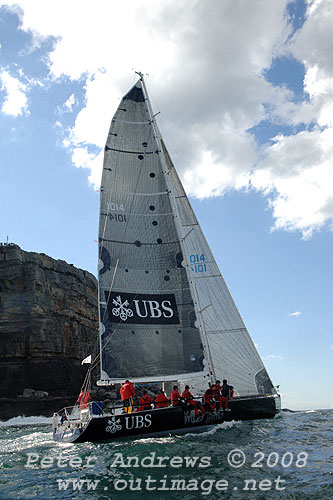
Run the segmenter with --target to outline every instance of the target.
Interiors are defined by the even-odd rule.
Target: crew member
[[[169,403],[169,399],[166,396],[163,390],[164,389],[160,389],[160,393],[156,396],[155,401],[157,409],[158,408],[162,408],[167,407]]]
[[[78,397],[79,409],[81,410],[87,408],[89,403],[90,398],[90,394],[88,391],[82,390],[79,395]]]
[[[215,387],[215,393],[214,397],[219,401],[219,408],[223,408],[221,407],[227,408],[228,403],[225,397],[223,396],[222,395],[221,390],[222,392],[222,388],[220,380],[216,380]]]
[[[182,394],[182,397],[185,402],[188,406],[189,409],[194,409],[196,417],[197,415],[198,417],[199,413],[197,406],[198,406],[196,401],[194,401],[194,398],[192,394],[189,389],[189,386],[187,385],[186,384],[185,389]]]
[[[189,389],[189,386],[187,385],[186,384],[185,389],[182,394],[182,398],[186,401],[184,402],[194,407],[196,406],[196,402],[195,402],[192,394]]]
[[[223,379],[223,384],[221,388],[222,402],[224,405],[224,407],[227,411],[228,407],[228,400],[231,399],[232,399],[233,395],[233,386],[232,386],[228,384],[226,379]]]
[[[147,390],[144,390],[143,395],[140,397],[139,402],[139,406],[140,404],[138,411],[142,411],[146,410],[151,409],[151,405],[153,401],[153,399],[149,394],[148,396]]]
[[[174,385],[176,386],[173,386],[173,390],[170,395],[171,405],[174,406],[180,405],[181,399],[181,397],[178,391],[178,386]]]
[[[132,399],[135,393],[135,391],[132,383],[128,380],[127,379],[120,389],[120,395],[123,402],[124,409],[125,413],[130,413],[133,405],[133,399]]]
[[[63,424],[65,420],[66,421],[68,420],[65,410],[64,410],[61,415],[60,424]]]
[[[222,397],[219,389],[216,384],[213,384],[211,387],[212,395],[214,399],[218,402],[219,408],[222,408]]]
[[[216,388],[219,392],[221,395],[221,384],[220,380],[216,380],[215,385]]]
[[[214,411],[215,407],[215,402],[213,402],[213,398],[212,391],[209,387],[209,389],[207,389],[203,397],[204,402],[206,407],[207,408],[212,412]]]

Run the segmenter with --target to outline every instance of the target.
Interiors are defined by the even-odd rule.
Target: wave
[[[168,436],[164,437],[150,437],[138,439],[135,439],[135,444],[163,444],[172,443],[176,441],[176,440],[175,436]]]
[[[36,416],[31,416],[27,417],[23,416],[18,416],[5,421],[0,421],[0,427],[22,426],[31,425],[47,425],[45,424],[51,425],[52,421],[52,417]]]
[[[202,432],[188,433],[184,434],[183,439],[189,437],[205,436],[214,434],[220,430],[224,430],[229,429],[235,426],[235,425],[239,425],[243,423],[239,421],[231,421],[229,422],[223,422],[219,424],[213,424],[212,428],[208,430]]]

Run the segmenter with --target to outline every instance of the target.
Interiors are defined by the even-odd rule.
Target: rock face
[[[46,391],[50,397],[60,396],[65,397],[78,394],[87,370],[87,365],[81,366],[81,361],[90,354],[96,356],[98,323],[97,314],[97,283],[94,276],[63,261],[53,259],[44,254],[23,251],[17,245],[0,245],[0,397],[15,397],[23,394],[24,389],[30,388],[36,391]]]

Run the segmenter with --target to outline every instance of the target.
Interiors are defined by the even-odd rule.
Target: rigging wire
[[[105,315],[108,309],[108,306],[111,295],[112,289],[116,274],[118,266],[119,260],[119,258],[117,258],[116,264],[113,275],[109,290],[108,297],[106,302],[106,306],[102,320],[102,323],[104,323]]]

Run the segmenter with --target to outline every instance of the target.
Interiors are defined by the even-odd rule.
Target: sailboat
[[[204,429],[228,420],[242,420],[274,417],[280,411],[280,397],[275,389],[231,296],[191,206],[161,135],[152,108],[143,75],[138,73],[139,79],[122,99],[111,123],[105,149],[100,195],[98,295],[99,309],[99,354],[100,375],[97,385],[106,388],[130,380],[137,389],[148,386],[164,387],[167,393],[175,384],[181,389],[188,384],[199,405],[203,394],[217,380],[227,379],[234,388],[233,398],[229,400],[228,410],[216,404],[213,410],[197,410],[185,404],[160,408],[152,406],[140,412],[136,406],[124,408],[113,406],[107,409],[97,402],[86,402],[54,415],[54,440],[65,442],[99,441],[135,436],[158,436]]]

